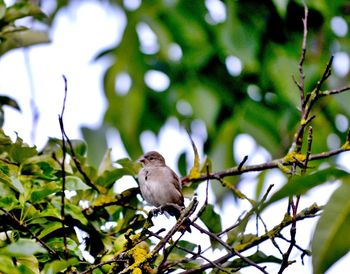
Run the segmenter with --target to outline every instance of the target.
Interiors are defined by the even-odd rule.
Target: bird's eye
[[[154,161],[154,157],[152,156],[148,159],[152,161],[153,159]]]

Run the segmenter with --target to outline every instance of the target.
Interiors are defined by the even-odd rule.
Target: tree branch
[[[284,158],[279,158],[281,159],[276,159],[269,162],[264,163],[255,165],[251,165],[245,166],[239,169],[238,166],[227,169],[222,171],[209,173],[210,174],[202,174],[198,178],[194,178],[190,179],[187,177],[182,177],[182,181],[188,182],[190,181],[194,182],[207,180],[210,179],[220,179],[226,177],[238,175],[245,173],[257,171],[261,171],[269,169],[278,168],[280,163],[284,162]],[[309,161],[311,161],[328,158],[342,153],[350,150],[350,146],[343,146],[343,147],[330,151],[317,154],[311,154],[309,157]],[[292,166],[293,162],[282,163],[287,166]]]
[[[65,109],[67,94],[67,80],[65,76],[63,74],[64,83],[65,85],[64,92],[63,107],[62,105],[61,115],[59,115],[59,123],[61,132],[62,144],[62,160],[60,161],[62,176],[62,180],[61,201],[61,218],[63,234],[64,252],[64,256],[67,261],[68,257],[67,236],[65,226],[65,189],[66,177],[65,166],[66,152],[67,152],[66,148],[63,118],[64,113]]]
[[[243,252],[255,246],[257,246],[263,242],[270,239],[272,237],[278,237],[283,229],[287,227],[293,222],[292,218],[286,216],[281,223],[259,237],[254,237],[251,241],[235,246],[235,250],[239,252]],[[303,210],[295,216],[295,222],[300,221],[307,218],[311,218],[315,217],[318,212],[323,208],[315,204]],[[203,264],[200,268],[188,270],[179,273],[181,274],[190,274],[199,273],[208,269],[212,268],[212,264],[208,263],[207,264]],[[214,263],[219,264],[226,262],[235,255],[229,253],[213,261]]]

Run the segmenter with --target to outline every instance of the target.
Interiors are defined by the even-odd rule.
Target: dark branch
[[[219,237],[215,234],[208,231],[198,225],[199,224],[193,223],[193,226],[197,229],[202,233],[206,234],[212,239],[217,241],[231,253],[236,256],[237,256],[244,261],[249,265],[250,265],[257,268],[258,269],[263,273],[268,274],[265,270],[265,267],[261,267],[257,264],[248,258],[243,256],[243,255],[232,247],[230,246]]]
[[[64,255],[67,261],[68,257],[67,236],[65,226],[65,186],[66,180],[65,163],[67,150],[66,149],[65,136],[64,129],[63,116],[64,114],[67,95],[67,80],[65,76],[63,75],[64,82],[65,86],[64,93],[64,97],[62,109],[61,114],[59,117],[59,123],[61,132],[62,144],[62,150],[63,154],[61,162],[60,161],[62,176],[62,180],[61,201],[61,218],[63,235],[64,251]]]
[[[239,245],[239,247],[235,249],[239,252],[243,252],[255,246],[257,246],[263,242],[270,239],[272,237],[277,237],[283,229],[289,226],[293,222],[292,218],[285,218],[281,223],[262,235],[253,239],[249,242],[244,244]],[[316,216],[316,214],[323,208],[316,205],[313,205],[307,208],[306,208],[299,213],[295,216],[295,220],[298,221],[308,218],[312,218]],[[190,274],[199,273],[208,269],[212,268],[212,264],[208,263],[207,264],[203,264],[200,268],[188,270],[181,272],[181,274]],[[226,262],[231,258],[236,255],[229,253],[212,262],[219,264]]]
[[[279,168],[279,163],[283,162],[284,158],[279,158],[281,159],[276,159],[269,162],[264,163],[255,165],[245,166],[241,169],[236,166],[223,171],[215,172],[208,174],[203,174],[197,178],[193,178],[190,180],[186,177],[182,178],[183,181],[190,181],[194,182],[198,181],[202,181],[210,179],[219,179],[231,176],[239,175],[250,172],[267,170],[268,169]],[[313,161],[316,160],[329,158],[347,151],[350,151],[350,146],[343,146],[343,147],[330,151],[317,154],[311,154],[309,157],[309,161]],[[289,166],[293,164],[289,162],[290,163],[284,163],[284,165]]]

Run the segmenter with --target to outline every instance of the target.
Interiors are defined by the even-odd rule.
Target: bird
[[[166,165],[164,157],[159,153],[155,151],[149,151],[142,156],[138,160],[142,165],[138,173],[138,178],[141,194],[145,201],[158,208],[164,207],[165,211],[178,219],[181,214],[180,210],[184,208],[184,198],[181,190],[182,186],[180,179],[172,169]],[[184,223],[187,231],[191,232],[190,225],[189,227],[190,220],[186,219]]]

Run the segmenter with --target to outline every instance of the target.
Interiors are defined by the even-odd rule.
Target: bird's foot
[[[157,208],[155,208],[150,210],[148,214],[148,218],[146,219],[150,220],[154,217],[158,216],[158,215],[163,213],[163,209],[162,211],[161,207]]]
[[[175,216],[177,220],[178,219],[180,215],[183,208],[183,207],[180,206],[176,204],[172,203],[168,203],[162,206],[161,207],[162,211],[165,212],[169,213],[171,216]]]

